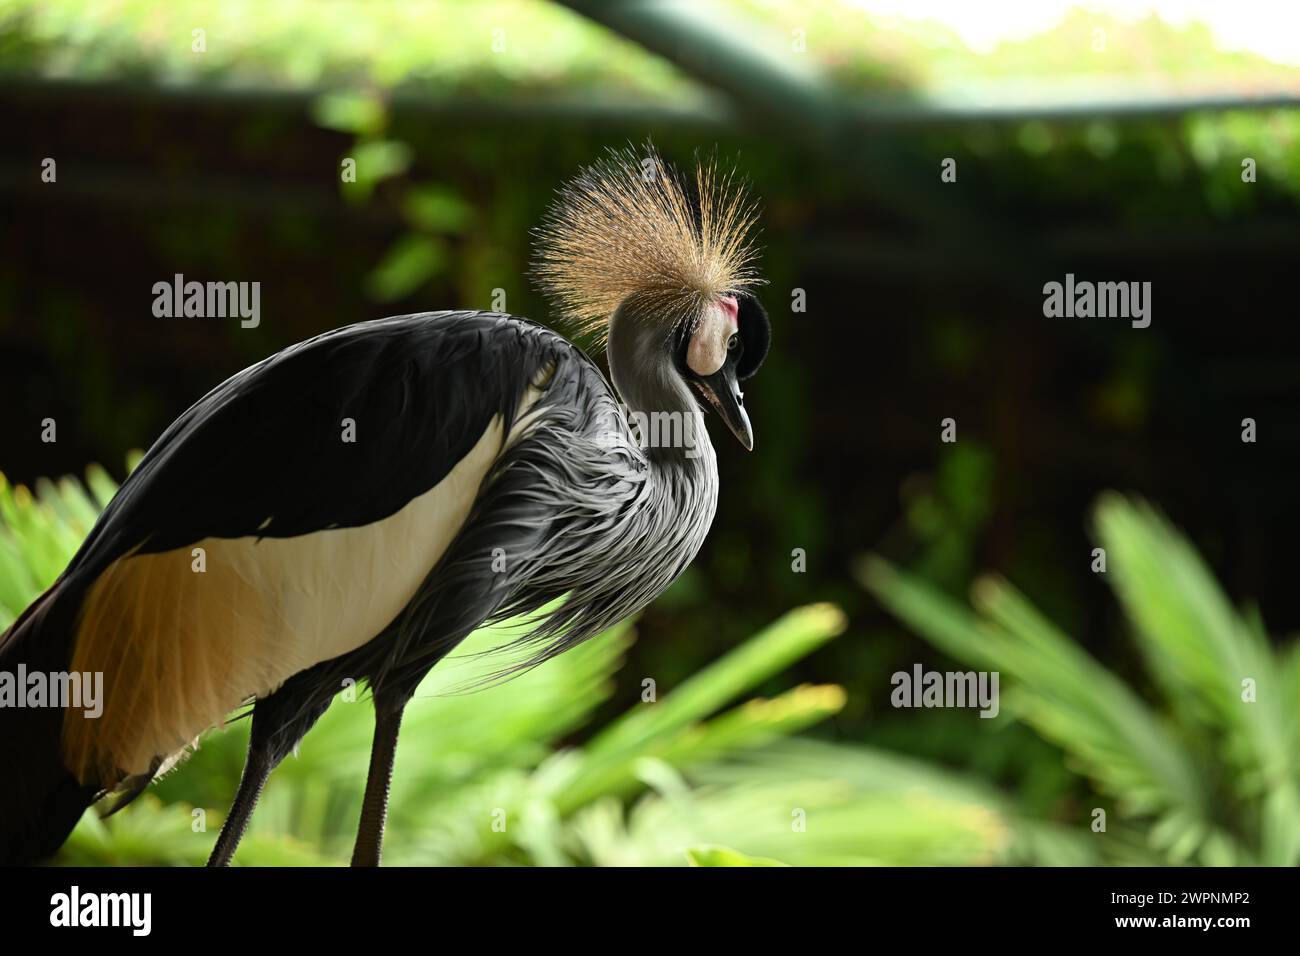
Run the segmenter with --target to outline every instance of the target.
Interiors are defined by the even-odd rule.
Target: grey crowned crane
[[[112,500],[67,568],[0,638],[0,671],[103,673],[102,714],[57,708],[0,709],[0,863],[32,862],[53,854],[92,801],[121,806],[181,760],[202,733],[251,703],[250,743],[240,784],[209,864],[229,864],[269,774],[295,747],[348,680],[368,683],[377,717],[353,865],[379,864],[389,784],[403,709],[426,673],[476,627],[518,615],[530,615],[525,666],[540,663],[629,616],[663,592],[696,555],[712,523],[718,492],[716,456],[700,414],[710,407],[746,449],[753,443],[739,383],[755,372],[769,347],[769,322],[754,296],[753,207],[729,177],[702,163],[690,190],[657,159],[616,151],[565,187],[538,234],[537,278],[564,316],[604,339],[613,387],[580,349],[552,331],[510,314],[468,311],[408,315],[343,327],[289,348],[229,378],[167,428]],[[646,423],[681,420],[683,441],[646,442]]]

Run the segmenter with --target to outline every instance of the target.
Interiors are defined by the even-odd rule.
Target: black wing
[[[155,443],[104,512],[64,575],[92,575],[135,547],[144,552],[171,550],[210,537],[293,537],[333,527],[361,526],[385,518],[438,483],[479,440],[494,414],[511,421],[527,383],[565,341],[528,321],[496,313],[446,312],[404,316],[347,326],[289,348],[228,379],[180,416]],[[355,441],[344,441],[345,418],[354,422]]]

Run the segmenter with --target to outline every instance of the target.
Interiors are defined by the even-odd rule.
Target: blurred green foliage
[[[395,0],[379,5],[362,0],[331,0],[326,12],[311,0],[174,0],[166,5],[143,0],[0,0],[0,61],[10,68],[51,77],[130,78],[165,84],[228,84],[269,89],[342,84],[454,94],[495,94],[525,87],[532,93],[583,89],[636,94],[666,100],[699,99],[699,89],[668,63],[555,3],[524,0]],[[969,48],[952,28],[928,19],[878,14],[841,0],[772,3],[768,0],[712,0],[703,11],[768,55],[810,59],[845,91],[922,91],[965,102],[991,95],[1027,102],[1062,91],[1115,93],[1114,86],[1080,81],[1123,79],[1128,85],[1194,94],[1230,83],[1242,90],[1285,89],[1294,83],[1296,70],[1248,52],[1221,50],[1209,29],[1198,22],[1176,27],[1152,16],[1138,21],[1084,9],[1071,9],[1059,24],[1036,36],[1001,42],[995,57]],[[1104,33],[1104,56],[1094,48],[1098,29]],[[1022,81],[1052,77],[1052,82],[1028,87]],[[204,30],[200,56],[194,30]]]
[[[523,84],[536,91],[581,86],[679,96],[691,89],[675,70],[630,42],[615,38],[559,5],[523,0],[429,2],[398,0],[378,5],[360,0],[332,0],[326,9],[311,0],[231,1],[182,0],[161,4],[147,0],[1,0],[0,5],[0,60],[8,68],[55,77],[132,79],[165,84],[225,84],[268,89],[334,84],[436,90],[440,93],[497,92]]]
[[[1300,643],[1274,652],[1255,610],[1235,611],[1194,549],[1150,505],[1107,495],[1097,507],[1096,526],[1106,580],[1117,593],[1162,704],[1156,708],[1051,623],[1014,587],[999,577],[981,577],[972,588],[974,615],[916,576],[873,558],[862,572],[867,586],[901,619],[936,646],[966,664],[1002,674],[1006,708],[1067,754],[1073,768],[1087,777],[1109,819],[1114,846],[1133,845],[1129,862],[1198,863],[1209,865],[1297,865],[1300,854]]]

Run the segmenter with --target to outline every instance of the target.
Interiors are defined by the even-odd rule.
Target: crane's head
[[[643,152],[616,149],[565,187],[537,234],[540,247],[534,273],[561,313],[583,332],[594,332],[598,340],[610,336],[610,368],[622,393],[635,379],[652,381],[674,375],[706,407],[714,410],[744,447],[753,448],[753,438],[739,383],[753,375],[768,351],[771,325],[751,290],[762,282],[753,266],[758,253],[749,239],[758,214],[731,172],[720,173],[714,161],[698,163],[691,192],[648,145]]]
[[[753,450],[753,438],[750,420],[744,406],[740,383],[754,374],[765,356],[770,343],[770,326],[766,314],[756,298],[744,291],[734,295],[724,294],[706,305],[695,325],[684,325],[678,336],[675,357],[678,371],[697,393],[707,406],[712,408],[746,449]]]

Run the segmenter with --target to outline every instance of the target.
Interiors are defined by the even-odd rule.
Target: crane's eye
[[[738,334],[732,334],[728,340],[727,345],[727,350],[732,351],[736,349],[739,344],[739,338]]]

